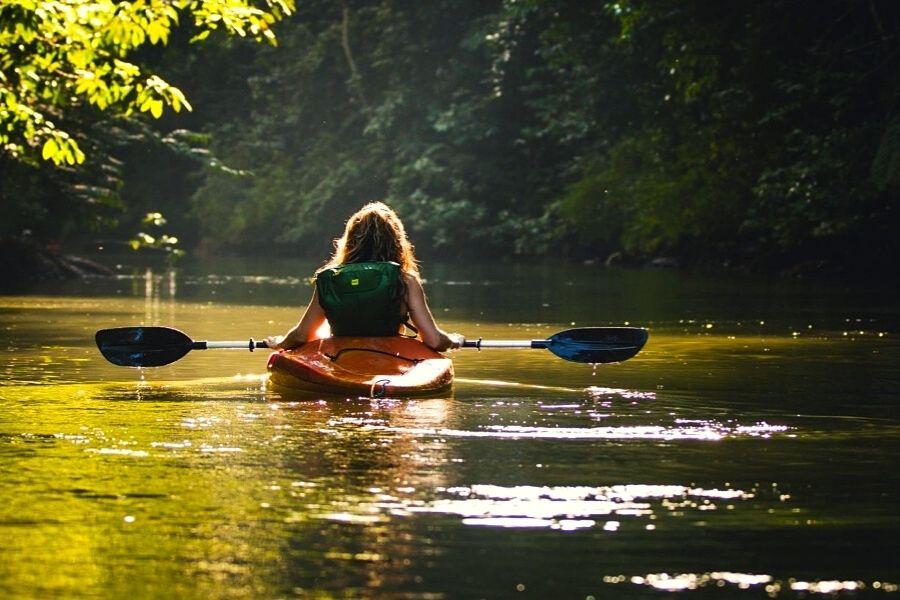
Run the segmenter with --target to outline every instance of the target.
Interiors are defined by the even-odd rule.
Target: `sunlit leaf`
[[[49,138],[44,144],[42,150],[42,158],[46,160],[53,158],[57,155],[58,151],[58,147],[55,140],[53,138]]]

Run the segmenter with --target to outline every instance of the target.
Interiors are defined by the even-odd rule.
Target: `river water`
[[[837,282],[815,284],[659,271],[608,270],[567,265],[425,265],[426,290],[441,326],[474,338],[539,338],[572,326],[631,324],[650,328],[645,351],[625,363],[597,367],[568,363],[538,349],[453,352],[457,381],[448,397],[422,400],[286,398],[265,387],[265,352],[214,350],[193,352],[172,366],[139,370],[106,364],[92,343],[96,329],[139,324],[176,326],[197,339],[248,339],[287,330],[308,298],[310,264],[218,260],[185,265],[176,273],[157,267],[122,267],[118,278],[45,286],[26,295],[0,296],[0,591],[2,597],[357,598],[654,598],[665,592],[689,598],[889,597],[900,584],[900,471],[900,359],[898,295],[893,291]]]

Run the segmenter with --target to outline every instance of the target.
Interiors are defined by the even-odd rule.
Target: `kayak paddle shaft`
[[[486,340],[481,339],[477,340],[466,340],[462,347],[467,348],[474,348],[478,349],[485,348],[526,348],[543,349],[547,347],[547,340]]]
[[[245,341],[205,341],[193,342],[194,346],[194,349],[250,349],[251,351],[256,348],[268,348],[266,341],[255,341],[251,339],[249,342]]]

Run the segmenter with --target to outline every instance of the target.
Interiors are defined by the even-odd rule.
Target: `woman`
[[[381,202],[374,202],[364,206],[348,220],[342,237],[335,242],[335,251],[328,263],[316,272],[316,285],[308,305],[300,321],[284,336],[273,336],[265,339],[271,349],[292,349],[316,338],[316,331],[328,320],[333,334],[344,336],[397,335],[402,327],[410,322],[425,344],[437,352],[460,347],[466,338],[458,334],[448,334],[437,326],[425,298],[412,245],[399,218],[393,210]]]

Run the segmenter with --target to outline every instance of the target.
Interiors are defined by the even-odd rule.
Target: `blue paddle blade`
[[[100,352],[110,362],[119,366],[138,367],[153,367],[166,365],[179,359],[189,352],[193,346],[193,341],[184,333],[175,329],[163,327],[124,327],[100,330],[96,334],[95,339]]]
[[[546,341],[546,348],[559,357],[570,361],[584,363],[607,363],[624,361],[636,355],[643,347],[650,336],[646,329],[630,327],[589,327],[572,329],[555,334]]]

